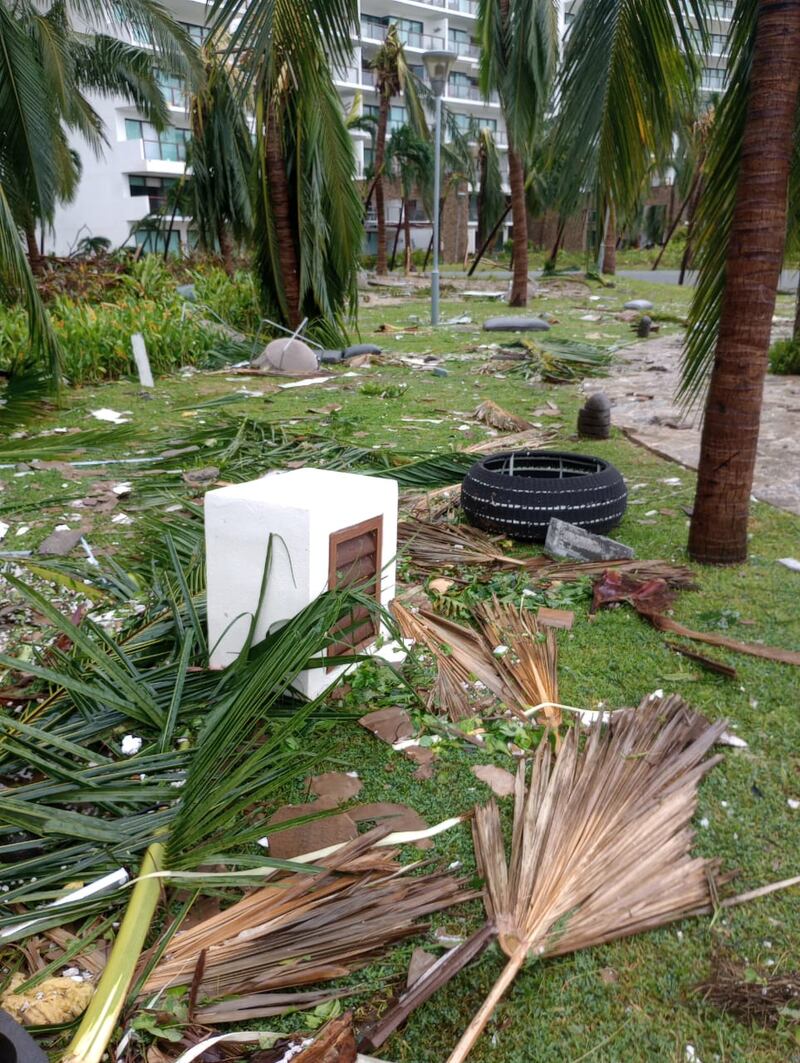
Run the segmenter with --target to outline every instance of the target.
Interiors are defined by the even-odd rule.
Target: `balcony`
[[[735,7],[735,3],[722,0],[722,2],[711,3],[709,11],[709,18],[720,21],[730,21],[733,17]]]
[[[407,47],[423,51],[432,50],[444,50],[447,44],[444,37],[423,33],[412,32],[398,27],[397,32],[398,39]],[[384,41],[389,27],[362,19],[361,24],[361,35],[363,39],[378,41]]]
[[[450,40],[449,47],[458,54],[459,58],[479,59],[481,50],[479,45],[472,43]]]
[[[496,92],[491,93],[488,100],[484,97],[479,87],[476,85],[448,82],[447,91],[445,97],[446,100],[467,100],[477,102],[483,104],[497,105],[499,102],[499,98]]]
[[[362,83],[361,73],[358,68],[352,67],[332,70],[333,76],[334,83],[350,86],[360,86]]]
[[[478,8],[478,4],[477,0],[422,0],[420,1],[445,10],[473,16],[477,16]]]

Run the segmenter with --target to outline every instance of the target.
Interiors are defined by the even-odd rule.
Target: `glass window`
[[[207,40],[210,34],[210,29],[205,26],[181,22],[179,24],[186,32],[194,44],[199,47]]]
[[[167,242],[166,232],[153,229],[139,229],[134,234],[136,245],[140,247],[147,253],[164,253]],[[176,254],[180,252],[181,247],[180,232],[173,230],[169,233],[168,252]]]
[[[132,198],[148,197],[149,201],[149,209],[151,213],[157,213],[166,207],[170,190],[178,184],[178,178],[163,177],[146,175],[129,175],[129,190]]]
[[[186,147],[190,139],[190,130],[171,126],[159,134],[150,123],[135,119],[125,119],[126,140],[137,139],[144,141],[144,158],[153,161],[186,161]]]

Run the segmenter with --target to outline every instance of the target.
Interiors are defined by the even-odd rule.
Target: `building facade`
[[[99,157],[79,138],[72,144],[82,159],[83,172],[75,200],[58,208],[52,231],[44,233],[44,252],[64,256],[74,251],[83,238],[105,237],[113,247],[142,245],[146,250],[163,250],[168,231],[169,251],[187,251],[193,246],[192,220],[176,215],[165,226],[146,225],[145,220],[162,212],[170,190],[186,171],[186,152],[190,134],[187,93],[179,78],[163,78],[163,91],[172,116],[172,127],[160,134],[134,109],[121,100],[99,98],[90,100],[104,123],[108,145]],[[335,71],[335,81],[346,112],[358,101],[363,114],[377,114],[378,101],[371,61],[393,23],[397,28],[410,67],[424,80],[423,52],[436,49],[452,49],[458,56],[450,75],[444,101],[460,127],[489,127],[498,145],[505,174],[507,137],[498,99],[484,100],[478,85],[477,0],[360,0],[359,24],[353,27],[354,52],[348,69]],[[706,92],[720,91],[724,84],[726,37],[734,3],[718,0],[710,51],[705,60],[702,85]],[[450,229],[458,234],[446,257],[460,258],[464,249],[474,251],[476,225],[474,189],[466,187],[457,190],[450,208]],[[198,45],[205,39],[208,6],[204,0],[164,0],[166,6]],[[372,161],[372,141],[369,132],[353,130],[358,178],[365,175]],[[428,247],[431,234],[430,224],[420,202],[412,207],[412,242],[418,248]],[[389,132],[400,127],[409,118],[402,96],[391,104]],[[560,32],[567,32],[580,0],[561,0]],[[399,222],[401,201],[389,188],[386,217],[390,228]],[[365,251],[374,250],[376,219],[374,212],[365,219]],[[122,36],[128,33],[119,23],[107,30]],[[398,247],[403,250],[402,232]],[[447,253],[447,228],[444,233]]]

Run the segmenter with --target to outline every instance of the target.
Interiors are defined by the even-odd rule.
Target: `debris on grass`
[[[792,1027],[800,1023],[800,972],[793,971],[781,974],[763,974],[730,957],[724,957],[717,960],[711,978],[697,986],[695,991],[707,1003],[747,1024],[774,1027],[783,1022]]]
[[[514,795],[515,785],[514,776],[506,770],[493,765],[473,765],[471,771],[479,780],[489,787],[497,797],[506,797]]]
[[[338,849],[331,857],[318,856],[308,871],[287,874],[269,886],[253,892],[219,914],[187,931],[179,931],[169,942],[166,953],[151,972],[142,991],[145,996],[172,986],[191,984],[200,955],[205,961],[197,979],[199,996],[207,1000],[305,986],[345,976],[363,966],[390,945],[420,932],[420,919],[478,895],[449,873],[435,871],[417,875],[408,874],[416,865],[398,865],[394,851],[375,848],[393,832],[386,826],[378,827]]]
[[[507,556],[497,549],[496,539],[468,525],[438,524],[414,519],[400,522],[398,526],[398,550],[410,558],[416,570],[422,573],[438,574],[444,569],[462,565],[516,567],[524,567],[524,562]]]
[[[485,400],[475,410],[473,416],[479,421],[503,432],[518,432],[530,430],[533,426],[530,421],[504,409],[491,400]]]
[[[603,561],[632,559],[636,554],[632,548],[607,537],[592,532],[563,520],[553,517],[549,523],[543,551],[552,559],[569,559],[581,561]]]
[[[28,979],[20,973],[14,973],[0,998],[0,1006],[16,1021],[25,1026],[52,1026],[71,1022],[84,1012],[95,992],[91,981],[60,976],[50,977],[38,982],[34,987],[22,992],[17,991]]]
[[[413,735],[414,729],[410,718],[403,708],[392,706],[368,714],[360,718],[358,722],[387,744],[393,745]]]
[[[729,665],[677,643],[666,641],[665,646],[670,650],[683,656],[699,664],[707,670],[724,676],[728,678],[736,678],[737,674],[735,667]]]

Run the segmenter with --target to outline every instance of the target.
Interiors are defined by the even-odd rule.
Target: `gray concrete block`
[[[580,561],[603,561],[631,559],[635,556],[634,549],[604,536],[595,534],[577,526],[553,517],[550,521],[544,546],[544,553],[555,559],[572,559]]]

